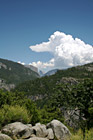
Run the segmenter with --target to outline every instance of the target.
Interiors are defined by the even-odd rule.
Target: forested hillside
[[[7,84],[12,84],[17,85],[22,82],[29,80],[32,80],[38,77],[39,77],[39,75],[30,69],[25,67],[22,65],[15,62],[3,59],[0,59],[0,82],[3,83],[3,82]]]
[[[68,117],[67,109],[64,109],[69,107],[70,113],[71,114],[71,113],[73,114],[74,118],[72,116],[72,119],[75,119],[75,123],[76,121],[77,115],[74,115],[80,113],[77,111],[79,110],[75,111],[75,109],[79,104],[82,108],[86,108],[86,111],[84,110],[88,115],[88,109],[93,106],[93,63],[92,63],[81,66],[79,66],[67,69],[68,70],[62,70],[58,71],[55,75],[42,77],[42,78],[34,80],[35,81],[28,81],[19,85],[15,88],[15,91],[22,91],[26,93],[26,96],[36,102],[38,107],[43,108],[48,111],[50,110],[54,112],[55,114],[55,110],[57,111],[59,111],[55,109],[61,108],[61,111],[63,111],[63,116],[65,116],[65,118],[69,118]],[[66,120],[68,124],[74,127],[74,126],[73,122],[70,121],[70,118]],[[74,113],[72,113],[73,112],[73,108],[74,109]],[[77,121],[79,119],[78,117]],[[79,89],[80,87],[80,91]],[[61,116],[60,118],[62,118]],[[78,105],[77,104],[78,102]],[[49,110],[48,109],[49,107]]]
[[[47,95],[51,95],[53,92],[53,88],[54,90],[55,86],[62,83],[63,85],[63,83],[65,84],[69,83],[68,84],[72,85],[75,84],[73,85],[77,84],[87,78],[93,78],[93,63],[89,63],[91,64],[82,65],[84,66],[79,66],[71,68],[65,70],[61,70],[57,71],[57,73],[53,75],[49,76],[47,76],[37,79],[33,81],[28,81],[21,84],[16,87],[15,90],[22,91],[26,92],[27,95],[45,95],[43,96]]]

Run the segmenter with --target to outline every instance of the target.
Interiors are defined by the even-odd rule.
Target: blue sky
[[[58,31],[62,32],[66,34],[72,35],[73,38],[78,38],[82,40],[87,44],[93,45],[93,0],[0,0],[0,58],[3,58],[11,60],[18,62],[19,61],[23,62],[27,64],[39,61],[43,63],[50,61],[53,57],[54,54],[49,52],[50,51],[40,51],[38,52],[35,50],[30,49],[29,46],[35,46],[36,44],[40,44],[43,42],[48,42],[49,37],[55,32]]]

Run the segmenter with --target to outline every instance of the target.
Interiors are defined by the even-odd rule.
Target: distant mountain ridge
[[[38,76],[39,78],[39,74],[33,71],[29,68],[25,67],[24,66],[20,64],[9,60],[3,59],[0,58],[0,82],[1,80],[0,84],[2,85],[9,84],[18,85],[20,83],[25,82],[23,81],[33,80],[37,78]]]
[[[23,65],[26,67],[37,73],[38,73],[38,68],[32,65]]]
[[[40,70],[39,73],[40,77],[49,76],[54,75],[58,70],[59,69],[54,69],[52,70],[51,70],[47,72],[46,73]]]
[[[58,70],[55,74],[48,76],[47,75],[40,78],[35,79],[37,80],[32,81],[28,81],[21,84],[16,87],[17,90],[19,91],[23,91],[27,93],[27,95],[32,96],[33,96],[37,99],[45,98],[46,97],[50,95],[51,95],[52,92],[56,85],[61,84],[66,84],[75,85],[80,82],[81,82],[85,79],[93,79],[93,63],[88,63],[90,64],[81,65],[83,66],[78,66],[70,68],[63,70]]]
[[[44,76],[50,76],[55,74],[58,70],[59,69],[54,69],[49,71],[46,73],[42,75]]]
[[[40,77],[44,76],[45,73],[41,70],[39,72]]]

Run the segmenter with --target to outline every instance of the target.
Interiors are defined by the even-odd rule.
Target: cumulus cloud
[[[39,52],[48,52],[52,53],[53,57],[53,59],[48,62],[44,63],[39,61],[38,62],[34,62],[31,64],[38,67],[45,68],[50,67],[50,69],[53,68],[59,68],[61,69],[70,67],[84,64],[88,63],[93,62],[93,47],[91,45],[87,44],[78,38],[75,38],[75,39],[70,35],[66,35],[66,34],[62,32],[56,31],[53,35],[52,34],[48,40],[48,42],[42,42],[41,44],[37,44],[33,46],[30,46],[30,48],[32,51]]]
[[[50,71],[50,68],[54,68],[54,59],[52,59],[48,62],[43,62],[39,61],[30,63],[29,65],[32,65],[40,69],[40,70],[44,70],[45,72],[46,68],[48,70],[49,69]]]
[[[24,62],[18,61],[19,64],[25,65],[25,63]]]

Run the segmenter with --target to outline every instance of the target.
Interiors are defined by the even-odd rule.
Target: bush
[[[30,118],[28,113],[26,109],[23,107],[17,106],[19,105],[14,106],[4,105],[2,109],[0,109],[0,122],[1,126],[4,125],[9,124],[7,123],[11,123],[17,121],[25,123],[29,123],[30,122]]]
[[[1,127],[4,122],[5,117],[4,116],[4,110],[2,109],[0,109],[0,129]]]
[[[72,135],[70,140],[83,140],[83,134],[81,130],[80,129],[77,133]],[[86,131],[85,136],[85,140],[93,140],[93,128],[88,131]],[[69,140],[69,139],[68,138],[68,140]]]
[[[93,140],[93,128],[91,129],[86,133],[86,137],[85,140]]]

